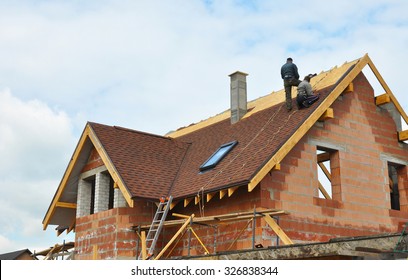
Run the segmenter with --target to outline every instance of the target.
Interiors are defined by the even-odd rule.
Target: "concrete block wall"
[[[95,194],[94,213],[96,213],[108,210],[109,206],[109,193],[110,179],[110,175],[107,173],[105,173],[100,172],[95,175]]]
[[[83,179],[80,179],[78,183],[77,205],[76,214],[76,218],[80,217],[85,216],[90,214],[91,201],[92,183]]]

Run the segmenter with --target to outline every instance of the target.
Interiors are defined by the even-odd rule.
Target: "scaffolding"
[[[172,214],[172,216],[179,219],[170,220],[163,222],[163,227],[180,227],[173,237],[167,241],[166,245],[155,256],[150,258],[156,260],[162,258],[167,253],[165,258],[169,257],[180,241],[188,232],[187,243],[187,255],[190,256],[191,252],[191,241],[193,237],[197,240],[199,244],[203,249],[206,255],[211,253],[207,245],[202,240],[193,228],[193,225],[198,225],[214,228],[213,248],[215,253],[217,246],[217,229],[220,224],[226,224],[238,221],[248,221],[239,233],[235,237],[232,241],[227,250],[230,250],[239,239],[243,233],[249,226],[252,222],[252,249],[261,248],[263,244],[256,244],[256,219],[263,218],[277,236],[277,245],[281,241],[286,245],[294,244],[279,225],[279,216],[290,214],[284,210],[270,209],[256,209],[255,207],[253,211],[241,212],[213,216],[201,217],[197,217],[193,214],[189,216],[175,213]],[[150,225],[138,225],[131,228],[137,232],[139,237],[137,241],[136,255],[145,254],[146,246],[144,236],[146,231],[149,230]]]

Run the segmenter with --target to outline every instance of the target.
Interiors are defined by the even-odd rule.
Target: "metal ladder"
[[[172,201],[172,196],[170,196],[166,198],[162,197],[159,204],[156,212],[153,219],[152,223],[146,236],[147,259],[148,259],[153,255],[156,244],[161,231]],[[142,255],[142,251],[139,255],[138,259],[141,260],[143,259]]]

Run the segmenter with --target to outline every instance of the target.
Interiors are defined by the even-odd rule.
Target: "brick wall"
[[[135,255],[137,243],[137,236],[135,231],[131,230],[131,226],[137,224],[143,224],[151,222],[155,209],[154,203],[143,201],[135,201],[135,208],[116,208],[83,217],[76,218],[75,251],[75,259],[85,260],[100,259],[135,259]]]

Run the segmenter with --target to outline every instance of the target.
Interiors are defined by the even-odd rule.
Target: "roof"
[[[65,221],[65,226],[71,229],[75,222],[76,192],[79,175],[89,156],[92,148],[95,147],[116,184],[120,188],[131,208],[135,198],[150,199],[157,199],[162,196],[171,194],[176,202],[185,199],[189,201],[198,194],[209,194],[220,191],[220,196],[224,196],[227,189],[230,196],[237,187],[244,186],[251,192],[267,173],[278,166],[285,156],[308,131],[329,109],[331,105],[349,86],[366,65],[370,67],[404,120],[408,124],[408,117],[377,70],[369,57],[366,55],[361,58],[321,73],[311,80],[314,91],[320,93],[320,99],[308,109],[286,111],[284,103],[284,90],[272,93],[248,103],[248,112],[238,123],[231,124],[229,110],[208,119],[173,132],[164,137],[114,126],[110,126],[88,122],[76,149],[43,221],[44,228],[49,224],[61,224],[61,220]],[[220,146],[233,141],[238,141],[237,145],[211,170],[200,172],[199,168]]]
[[[15,260],[17,259],[24,254],[28,254],[31,257],[33,255],[31,251],[28,249],[23,249],[21,250],[20,250],[3,254],[0,254],[0,260]],[[33,257],[31,258],[35,259],[37,258]]]

